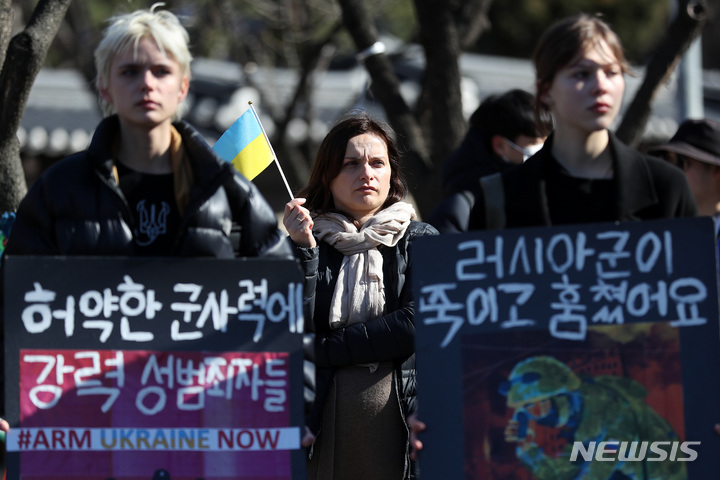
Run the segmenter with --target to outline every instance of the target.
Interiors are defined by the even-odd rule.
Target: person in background
[[[483,100],[470,118],[468,130],[461,144],[442,164],[442,179],[443,195],[447,196],[461,191],[474,189],[478,178],[509,169],[514,165],[520,164],[539,150],[552,127],[550,119],[546,116],[541,123],[536,123],[534,108],[534,95],[518,88],[492,95]]]
[[[479,189],[469,222],[469,229],[517,227],[639,220],[695,216],[697,209],[687,181],[680,171],[662,160],[644,155],[622,143],[609,129],[620,110],[625,87],[624,74],[629,71],[621,43],[615,32],[600,18],[585,13],[561,20],[551,26],[539,40],[533,58],[536,75],[536,109],[538,117],[549,112],[553,117],[554,129],[538,153],[518,167],[492,177]]]
[[[691,119],[683,121],[674,136],[666,143],[651,148],[648,153],[658,156],[681,168],[684,172],[697,205],[699,215],[710,216],[715,218],[717,234],[720,218],[720,122],[709,119]]]
[[[600,222],[627,221],[696,216],[697,209],[689,184],[681,171],[661,159],[642,154],[621,142],[609,129],[619,112],[625,88],[624,76],[629,70],[620,40],[612,29],[598,17],[582,13],[556,22],[541,36],[533,56],[536,75],[536,113],[538,117],[550,113],[555,127],[540,151],[516,168],[486,177],[490,181],[478,188],[469,223],[470,230],[544,226]],[[408,421],[412,428],[412,444],[415,457],[423,445],[417,435],[432,426],[413,417]]]
[[[180,119],[183,104],[189,89],[191,54],[188,47],[188,34],[175,15],[155,4],[152,8],[114,17],[95,52],[97,83],[101,104],[106,115],[97,128],[88,149],[64,159],[52,166],[37,180],[21,203],[6,248],[5,255],[31,254],[44,255],[99,255],[202,256],[224,258],[266,256],[292,257],[288,240],[279,229],[273,211],[256,187],[215,154],[195,129]]]
[[[714,218],[716,239],[720,237],[720,122],[709,119],[689,119],[682,122],[675,134],[667,143],[649,149],[650,154],[659,156],[681,169],[685,174],[698,207],[698,214]],[[715,431],[720,435],[720,422],[714,425]],[[720,259],[720,243],[716,243]]]
[[[415,394],[414,344],[414,305],[412,295],[412,241],[419,236],[438,234],[432,226],[416,221],[415,209],[404,201],[406,187],[399,166],[400,157],[388,127],[362,113],[343,118],[329,132],[320,146],[308,183],[295,198],[286,204],[283,222],[296,249],[306,279],[305,294],[310,307],[308,320],[315,332],[316,400],[308,419],[309,436],[303,439],[303,445],[309,446],[308,479],[415,479],[410,459],[409,428],[405,418],[414,410]]]
[[[445,161],[442,167],[442,177],[444,197],[433,210],[427,220],[442,233],[453,233],[467,231],[469,214],[474,202],[473,190],[477,190],[480,178],[510,169],[524,162],[541,148],[546,137],[552,128],[552,123],[549,115],[544,115],[536,122],[534,110],[534,95],[518,88],[506,92],[488,96],[471,116],[469,129],[462,143]]]

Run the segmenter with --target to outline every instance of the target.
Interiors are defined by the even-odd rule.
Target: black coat
[[[476,190],[480,178],[514,168],[519,165],[510,163],[497,156],[490,148],[490,140],[487,134],[477,127],[471,125],[461,145],[449,155],[442,165],[442,185],[444,198],[438,203],[425,220],[434,226],[441,234],[467,232],[470,212],[474,202],[472,191]]]
[[[100,123],[87,150],[65,158],[48,169],[34,184],[20,204],[5,254],[70,255],[133,255],[134,219],[127,202],[113,175],[114,160],[111,147],[120,129],[117,116],[110,116]],[[221,160],[207,144],[199,133],[184,121],[173,124],[181,135],[184,148],[192,170],[193,183],[189,186],[189,199],[182,218],[179,234],[169,254],[173,256],[206,256],[224,258],[270,255],[292,258],[290,246],[285,236],[277,227],[277,221],[272,209],[253,184],[235,172],[230,164]]]
[[[445,159],[442,166],[442,188],[444,196],[470,189],[476,185],[478,178],[513,168],[516,164],[509,163],[497,156],[490,147],[490,140],[486,132],[471,124],[460,146]]]
[[[48,169],[34,184],[19,206],[4,255],[60,255],[119,256],[134,256],[133,238],[134,220],[126,200],[113,175],[114,163],[111,146],[119,131],[119,122],[116,116],[110,116],[100,123],[87,150],[63,159]],[[179,234],[170,254],[174,256],[211,257],[222,258],[268,256],[293,259],[290,243],[279,229],[272,209],[253,184],[235,172],[230,164],[221,160],[207,144],[198,132],[184,121],[173,124],[181,135],[186,155],[192,169],[193,184],[189,186],[189,201],[183,215]],[[3,312],[2,273],[0,269],[0,320]],[[4,330],[0,327],[0,344]]]
[[[395,247],[380,247],[383,258],[383,273],[387,314],[364,323],[360,323],[334,330],[329,327],[329,311],[339,269],[344,255],[329,244],[320,241],[316,248],[297,248],[297,255],[305,275],[305,293],[309,307],[309,327],[314,328],[315,336],[316,391],[315,402],[308,415],[307,424],[313,432],[318,433],[325,399],[333,377],[335,367],[381,361],[392,360],[395,366],[394,378],[404,418],[415,410],[416,396],[414,350],[414,304],[412,296],[412,267],[411,242],[415,237],[439,233],[426,223],[412,221],[404,236]],[[405,451],[409,454],[409,436]],[[410,465],[408,456],[407,461],[408,470]]]
[[[475,201],[475,197],[472,191],[469,189],[462,191],[452,193],[441,200],[435,207],[427,218],[427,222],[434,226],[441,234],[468,232],[470,213],[473,207]],[[479,179],[475,178],[473,187],[477,189]]]
[[[667,162],[641,153],[627,146],[610,133],[609,149],[613,159],[614,174],[613,179],[613,208],[615,221],[629,221],[696,216],[697,208],[690,187],[682,171]],[[554,162],[551,152],[553,140],[552,135],[540,151],[520,166],[501,174],[501,186],[504,193],[503,202],[504,224],[492,224],[491,228],[546,226],[552,225],[546,192],[549,187],[545,179],[549,163]],[[481,186],[474,193],[475,198],[469,221],[469,230],[487,228],[486,193]],[[578,219],[578,223],[582,223],[584,219]],[[495,201],[496,206],[502,204]]]

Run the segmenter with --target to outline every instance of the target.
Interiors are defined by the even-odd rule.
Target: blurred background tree
[[[683,5],[689,0],[516,0],[512,1],[472,0],[242,0],[166,0],[164,6],[182,17],[191,35],[194,56],[232,62],[246,75],[243,81],[251,85],[256,80],[252,73],[257,67],[289,69],[297,73],[297,86],[287,102],[267,111],[276,126],[272,141],[279,158],[283,158],[292,187],[299,188],[306,180],[318,140],[311,138],[299,145],[287,144],[285,132],[294,119],[302,119],[309,125],[313,120],[313,78],[330,69],[357,68],[355,54],[369,45],[362,43],[373,37],[401,45],[396,55],[401,55],[407,45],[421,45],[427,60],[426,77],[421,80],[422,90],[415,104],[409,107],[397,92],[398,78],[404,74],[394,57],[387,62],[377,56],[364,64],[372,79],[368,93],[385,106],[391,123],[405,141],[413,192],[423,192],[422,198],[416,195],[421,211],[426,211],[438,200],[434,186],[442,161],[461,139],[466,127],[461,113],[476,106],[460,106],[459,79],[454,67],[456,56],[464,51],[529,59],[538,36],[555,20],[581,11],[601,13],[621,37],[631,61],[639,66],[648,62],[667,29],[675,3]],[[151,6],[152,1],[130,0],[108,2],[73,0],[45,59],[46,67],[79,69],[91,85],[95,75],[92,54],[109,16]],[[14,31],[22,29],[39,0],[17,0],[12,2],[15,13]],[[716,66],[720,60],[716,53],[718,42],[703,42],[705,66]],[[720,0],[706,0],[711,10],[705,31],[711,40],[718,35],[713,27],[714,12]],[[262,105],[277,105],[277,99],[264,99]],[[0,191],[0,208],[9,204],[3,201]]]
[[[194,35],[193,51],[198,56],[236,61],[243,64],[249,61],[290,67],[299,65],[299,55],[287,46],[319,39],[329,32],[341,14],[337,3],[323,0],[166,0],[166,8],[193,20],[188,24]],[[473,45],[466,45],[467,51],[529,59],[536,40],[548,25],[557,19],[583,11],[601,13],[622,38],[629,57],[636,65],[644,62],[669,22],[673,0],[515,0],[490,2],[485,29]],[[147,8],[151,2],[139,0],[105,2],[74,0],[68,13],[67,23],[59,33],[48,55],[46,64],[53,67],[77,65],[78,44],[89,36],[96,36],[110,15],[139,8]],[[392,35],[404,41],[415,41],[418,35],[418,24],[412,0],[371,0],[365,2],[375,18],[378,31]],[[37,0],[16,0],[27,19]],[[337,40],[340,51],[352,51],[352,43],[346,35],[340,35]],[[709,4],[714,7],[718,0],[710,0]],[[710,23],[705,31],[713,33]]]
[[[645,62],[668,23],[672,2],[658,0],[516,0],[512,2],[493,2],[488,15],[490,19],[491,28],[478,40],[474,50],[481,53],[527,58],[532,51],[536,41],[549,24],[558,19],[581,12],[600,13],[620,36],[629,58],[634,64],[641,64]]]

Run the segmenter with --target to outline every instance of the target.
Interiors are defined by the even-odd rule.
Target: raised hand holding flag
[[[212,148],[222,159],[233,164],[234,168],[251,181],[263,171],[275,160],[291,199],[293,196],[290,188],[256,112],[249,101],[249,107],[221,136]]]

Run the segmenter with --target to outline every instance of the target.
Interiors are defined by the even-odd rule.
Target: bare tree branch
[[[412,192],[427,192],[426,181],[433,169],[421,128],[411,110],[400,93],[400,85],[389,58],[383,53],[371,55],[364,59],[364,65],[371,78],[371,91],[383,106],[389,122],[396,131],[400,147],[407,152],[405,156],[405,168]],[[343,22],[353,40],[358,51],[366,51],[378,42],[378,34],[373,20],[363,0],[338,0],[342,10]],[[415,199],[421,211],[428,209],[433,201],[432,195],[416,195]]]
[[[424,85],[425,92],[430,93],[429,98],[431,113],[431,122],[429,126],[432,133],[432,156],[434,163],[439,165],[461,141],[465,128],[465,121],[462,114],[462,101],[460,87],[460,73],[458,60],[460,53],[459,39],[451,6],[444,0],[415,0],[418,19],[420,26],[420,41],[424,48],[426,59],[426,67]]]
[[[0,116],[4,131],[11,128],[15,131],[19,127],[22,116],[30,91],[35,79],[43,64],[47,51],[55,36],[72,0],[40,0],[26,28],[12,39],[9,45],[5,62],[0,77],[0,101],[3,106]]]
[[[0,104],[4,105],[0,112],[0,175],[0,211],[14,211],[27,190],[21,164],[19,146],[16,134],[22,118],[32,85],[43,64],[47,51],[61,24],[71,0],[40,0],[37,5],[25,29],[14,37],[9,43],[6,56],[0,76]]]
[[[67,39],[65,48],[69,49],[76,48],[75,59],[78,69],[82,72],[83,76],[91,86],[95,89],[95,75],[94,50],[86,47],[92,45],[97,45],[101,37],[101,32],[98,28],[93,28],[88,2],[80,1],[75,1],[70,4],[66,17],[68,23],[70,28],[65,31]],[[62,36],[63,30],[57,35]]]
[[[14,16],[12,0],[0,0],[0,69],[4,63],[7,49],[7,48],[12,32]]]
[[[492,4],[492,0],[466,0],[459,3],[453,14],[457,26],[460,45],[461,49],[465,50],[472,46],[483,33],[490,28],[491,25],[487,14],[489,9]]]
[[[326,59],[326,64],[330,62],[326,57],[328,46],[332,44],[342,28],[342,23],[337,23],[325,37],[318,42],[306,46],[302,56],[299,79],[290,103],[286,106],[284,116],[279,120],[275,134],[275,145],[286,153],[286,157],[290,162],[292,169],[292,175],[297,184],[304,185],[309,177],[310,165],[298,157],[290,155],[286,147],[285,136],[290,121],[297,116],[297,107],[304,100],[309,106],[312,93],[312,77],[317,71],[322,59]]]
[[[666,33],[656,48],[655,53],[647,65],[645,77],[632,102],[628,108],[617,131],[617,136],[628,145],[635,146],[640,142],[645,126],[650,116],[652,101],[658,89],[673,72],[677,64],[688,49],[701,32],[703,26],[707,19],[708,8],[705,0],[680,0],[677,15],[668,28]]]

